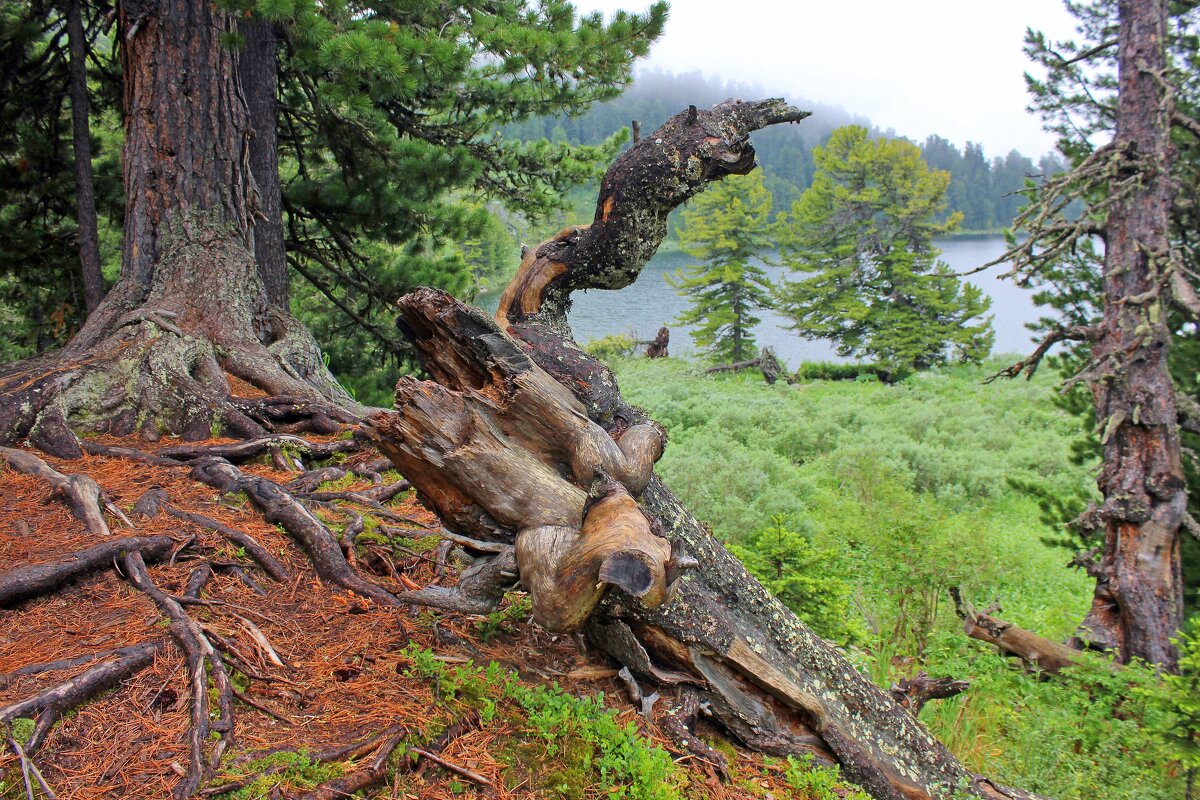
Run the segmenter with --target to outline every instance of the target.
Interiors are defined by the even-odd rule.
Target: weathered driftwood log
[[[758,358],[711,367],[705,370],[706,374],[711,374],[734,371],[750,368],[759,368],[766,382],[773,385],[783,371],[781,364],[770,347],[764,347]]]
[[[969,636],[994,645],[1007,654],[1021,658],[1028,665],[1053,675],[1065,667],[1082,663],[1079,651],[1065,644],[1051,640],[993,616],[986,612],[980,613],[963,600],[957,588],[952,588],[951,593],[958,616],[962,619],[965,633]]]
[[[841,765],[845,773],[879,800],[962,797],[1003,798],[1029,797],[971,774],[911,716],[773,598],[651,472],[666,438],[642,411],[623,402],[611,371],[582,352],[570,338],[565,313],[571,291],[582,288],[619,288],[630,284],[663,238],[667,213],[712,180],[752,170],[755,156],[747,138],[752,130],[806,116],[780,101],[729,102],[706,111],[681,113],[622,155],[605,175],[593,225],[566,231],[529,252],[503,298],[494,324],[480,312],[434,290],[419,290],[400,300],[401,324],[415,342],[433,382],[402,379],[397,386],[396,412],[371,417],[365,429],[449,527],[479,538],[516,543],[518,565],[539,622],[563,629],[579,625],[595,645],[652,685],[686,684],[693,686],[721,724],[750,746],[774,754],[810,754]],[[606,545],[602,555],[576,558],[591,536]],[[615,551],[623,568],[600,572]],[[613,502],[611,522],[600,517]]]

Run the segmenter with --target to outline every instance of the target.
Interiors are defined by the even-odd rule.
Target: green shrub
[[[794,380],[799,381],[879,380],[890,373],[881,365],[866,363],[804,362],[803,361],[794,373]]]
[[[629,334],[612,334],[586,343],[583,348],[586,353],[596,359],[608,362],[616,358],[627,357],[633,354],[637,343]]]
[[[863,640],[867,631],[858,616],[851,613],[851,584],[838,576],[835,569],[836,551],[816,548],[811,542],[810,533],[793,530],[786,514],[775,514],[768,527],[747,537],[741,544],[730,546],[732,550],[763,585],[789,607],[802,620],[824,638],[843,643]]]
[[[1114,672],[1097,659],[1054,680],[1041,680],[963,634],[946,591],[955,584],[980,605],[1000,599],[1005,619],[1060,641],[1071,634],[1090,605],[1092,581],[1066,565],[1069,553],[1044,541],[1055,533],[1038,507],[1045,494],[1058,498],[1094,498],[1094,464],[1072,462],[1072,447],[1082,436],[1077,421],[1052,403],[1056,375],[1040,374],[1032,381],[981,383],[1001,365],[947,367],[911,375],[902,382],[821,380],[790,386],[703,375],[683,362],[630,360],[614,365],[625,396],[665,425],[672,439],[657,468],[664,481],[779,596],[826,636],[846,585],[850,587],[848,619],[869,629],[864,652],[852,645],[848,654],[883,687],[920,669],[971,680],[970,690],[955,698],[928,704],[920,717],[969,767],[1001,782],[1062,800],[1176,800],[1183,796],[1187,761],[1182,744],[1194,746],[1195,670],[1163,682],[1139,665]],[[811,797],[828,777],[796,770],[791,773]],[[1200,632],[1189,629],[1185,652]]]

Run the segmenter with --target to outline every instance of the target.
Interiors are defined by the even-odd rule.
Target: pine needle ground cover
[[[744,753],[708,729],[702,733],[728,760],[731,781],[719,782],[710,767],[669,739],[630,702],[615,669],[568,637],[549,635],[527,619],[528,603],[518,591],[500,611],[488,616],[435,612],[410,606],[384,608],[318,580],[307,557],[278,526],[268,523],[245,495],[218,493],[178,470],[115,457],[85,456],[81,461],[49,460],[59,471],[89,473],[137,529],[132,531],[110,516],[114,536],[195,538],[176,557],[148,565],[148,574],[166,593],[180,596],[197,562],[217,565],[197,604],[187,606],[189,614],[222,649],[235,693],[233,741],[202,796],[254,800],[271,797],[354,797],[432,800],[465,797],[652,800],[786,798],[825,800],[854,795],[832,770]],[[77,677],[120,648],[161,641],[151,665],[57,721],[37,754],[35,762],[58,798],[169,798],[186,773],[192,690],[183,655],[171,639],[162,613],[117,570],[106,567],[50,594],[0,608],[0,708]],[[332,501],[314,513],[339,535],[357,514],[364,518],[351,555],[364,574],[391,591],[454,581],[459,563],[439,552],[437,536],[416,536],[420,528],[436,532],[439,521],[415,501],[410,490],[377,507],[348,500]],[[3,468],[0,477],[0,571],[46,563],[97,544],[42,480]],[[150,519],[132,512],[136,501],[149,489],[161,490],[180,512],[198,514],[253,537],[290,575],[279,582],[260,572],[245,551],[209,529],[161,512]],[[0,799],[26,798],[20,762],[7,746],[0,753]],[[379,485],[351,474],[310,488],[350,498]],[[343,788],[378,758],[387,779],[368,790],[346,792]],[[297,476],[266,461],[242,465],[246,474],[286,484]],[[23,746],[33,733],[35,720],[20,717],[2,731]],[[99,438],[95,445],[146,447],[142,441]],[[38,666],[93,655],[102,657],[41,671]],[[408,521],[409,537],[388,528],[397,517]],[[363,453],[333,465],[351,469]]]

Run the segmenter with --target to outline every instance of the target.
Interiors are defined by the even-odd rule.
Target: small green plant
[[[607,361],[632,355],[636,346],[635,340],[629,334],[614,334],[590,341],[584,345],[584,351],[589,355],[599,360]]]
[[[523,622],[528,619],[532,608],[530,598],[526,595],[515,597],[510,597],[507,605],[500,609],[487,615],[484,619],[477,621],[475,625],[477,636],[485,643],[501,632],[507,630],[511,624]]]
[[[32,737],[35,727],[34,719],[20,717],[12,720],[10,724],[12,737],[19,745],[26,746]]]
[[[870,363],[802,362],[793,375],[796,381],[865,381],[882,379],[887,373],[884,367]]]
[[[852,586],[836,574],[836,551],[815,548],[807,531],[795,529],[788,514],[775,514],[766,528],[749,536],[741,543],[729,547],[766,587],[823,637],[840,642],[858,641],[865,638],[866,630],[860,618],[851,612],[850,601]]]
[[[317,487],[317,491],[326,492],[333,492],[344,491],[359,480],[358,476],[348,471],[345,475],[335,480],[323,482]]]
[[[537,771],[537,782],[546,795],[571,800],[584,797],[585,790],[598,787],[611,800],[680,800],[683,777],[666,751],[642,738],[633,722],[621,724],[614,713],[604,705],[604,696],[578,697],[563,692],[557,685],[529,687],[519,682],[513,674],[493,662],[483,669],[470,663],[454,668],[437,659],[431,651],[411,643],[402,651],[409,675],[432,681],[437,704],[452,711],[461,706],[480,709],[480,719],[487,723],[503,710],[509,723],[533,739],[508,755]]]
[[[286,786],[296,789],[311,789],[327,781],[345,774],[348,765],[340,762],[321,763],[313,761],[305,751],[293,752],[285,751],[270,754],[248,762],[239,768],[239,772],[228,777],[235,779],[243,776],[260,775],[255,780],[230,795],[237,800],[262,800],[274,796],[277,787]]]
[[[812,765],[812,755],[806,755],[799,758],[788,757],[785,773],[785,779],[792,788],[802,793],[807,800],[870,800],[869,796],[842,780],[838,766],[826,767]]]
[[[1161,685],[1144,690],[1158,710],[1165,712],[1155,729],[1156,734],[1176,756],[1187,775],[1189,785],[1194,784],[1196,774],[1200,767],[1200,614],[1191,618],[1175,640],[1179,655],[1179,674],[1164,674]]]

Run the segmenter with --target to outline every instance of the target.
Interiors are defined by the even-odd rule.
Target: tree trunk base
[[[232,288],[195,286],[156,286],[140,304],[133,304],[125,287],[117,287],[65,350],[11,365],[0,372],[0,445],[24,442],[55,456],[73,458],[83,453],[74,432],[123,436],[135,433],[152,442],[171,434],[192,442],[227,433],[241,437],[260,436],[268,430],[305,430],[328,433],[366,412],[331,377],[310,334],[292,317]],[[243,247],[203,228],[162,259],[188,262],[176,271],[219,273],[227,263],[253,270]],[[230,379],[249,385],[267,398],[237,398]]]

